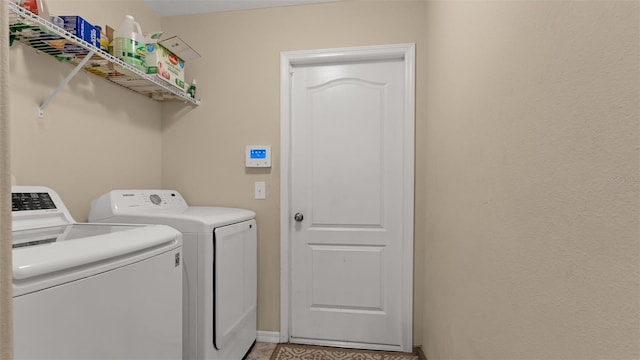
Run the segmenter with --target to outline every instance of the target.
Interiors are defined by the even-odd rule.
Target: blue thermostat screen
[[[250,152],[250,158],[253,159],[266,159],[266,153],[267,153],[266,149],[251,149]]]

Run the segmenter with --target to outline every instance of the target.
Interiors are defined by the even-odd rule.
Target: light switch
[[[266,199],[266,185],[264,181],[259,181],[261,182],[255,182],[254,187],[254,195],[255,199]]]

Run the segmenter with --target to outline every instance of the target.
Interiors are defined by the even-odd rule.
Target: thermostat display
[[[271,167],[271,146],[254,146],[246,146],[245,165],[247,167]]]
[[[266,159],[266,153],[267,153],[266,149],[251,149],[250,152],[250,159],[253,160]]]

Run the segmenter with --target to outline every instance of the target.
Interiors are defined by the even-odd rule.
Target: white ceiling
[[[297,5],[326,2],[336,0],[143,0],[155,13],[161,16],[169,16],[193,14],[204,13],[262,8]]]

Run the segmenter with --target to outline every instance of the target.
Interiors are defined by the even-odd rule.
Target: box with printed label
[[[75,35],[79,38],[94,46],[100,48],[100,31],[94,26],[81,17],[79,16],[59,16],[64,22],[64,30],[65,30]],[[76,50],[85,53],[87,52],[83,47],[66,44],[70,47],[65,46],[65,50],[73,51]]]
[[[156,74],[161,79],[183,90],[185,86],[184,80],[185,72],[185,61],[158,43],[146,44],[146,56],[145,58],[148,74]]]
[[[162,37],[162,33],[158,32],[149,36],[146,47],[146,53],[145,62],[148,74],[156,74],[161,79],[184,91],[185,88],[185,62],[199,58],[201,56],[185,42],[177,36]]]

